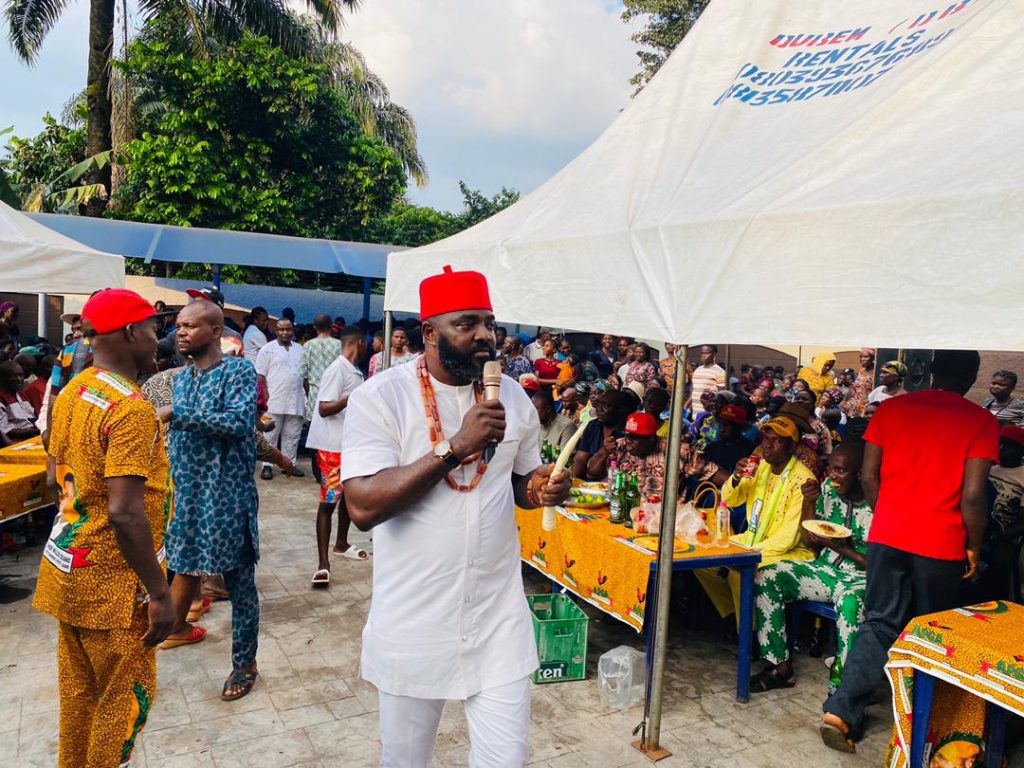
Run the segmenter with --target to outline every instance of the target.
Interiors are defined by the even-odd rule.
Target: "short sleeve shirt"
[[[268,411],[272,414],[306,416],[306,396],[303,386],[302,363],[302,347],[294,342],[287,347],[274,340],[262,347],[257,354],[255,365],[257,373],[266,378],[268,393]]]
[[[302,375],[308,382],[309,386],[306,398],[306,420],[311,420],[318,401],[317,394],[324,372],[341,354],[342,346],[340,340],[330,337],[325,338],[317,337],[309,341],[302,347],[301,368]]]
[[[335,401],[352,394],[364,381],[363,373],[345,357],[340,356],[325,369],[321,380],[318,395],[317,406],[322,402]],[[306,441],[306,448],[338,453],[343,451],[342,439],[347,407],[334,415],[326,417],[320,415],[319,408],[315,406]]]
[[[962,521],[961,501],[965,463],[969,458],[998,462],[999,423],[989,412],[954,393],[928,389],[885,400],[874,414],[864,438],[882,450],[879,493],[868,541],[923,556],[944,560],[962,560],[965,556],[966,530]]]
[[[816,502],[816,518],[823,521],[848,527],[852,532],[852,549],[862,555],[867,555],[867,541],[873,515],[870,505],[864,500],[854,503],[842,498],[829,478],[823,482],[821,494]],[[819,554],[815,561],[833,565],[844,571],[860,571],[859,565],[830,549],[824,548]]]
[[[60,508],[44,550],[33,605],[64,623],[93,630],[130,627],[135,605],[144,592],[143,585],[122,554],[109,519],[108,478],[144,477],[144,507],[151,531],[153,550],[162,563],[165,528],[173,510],[168,461],[156,412],[135,383],[102,369],[88,368],[55,399],[48,452],[56,463],[56,476],[60,491]]]

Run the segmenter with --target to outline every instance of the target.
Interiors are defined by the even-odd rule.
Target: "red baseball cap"
[[[717,418],[721,421],[729,422],[741,426],[746,426],[748,419],[748,415],[746,409],[742,406],[735,404],[728,404],[720,409]]]
[[[138,323],[154,317],[158,314],[151,304],[140,295],[133,291],[125,289],[107,289],[94,294],[86,303],[81,312],[82,319],[88,322],[95,333],[101,335],[124,329],[128,324]]]
[[[1006,425],[1001,429],[1000,436],[1024,446],[1024,428],[1014,425]]]
[[[625,434],[641,437],[652,436],[656,434],[658,426],[658,422],[651,414],[644,412],[636,412],[628,416],[625,425]]]

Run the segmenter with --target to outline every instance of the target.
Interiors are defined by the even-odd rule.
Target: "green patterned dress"
[[[864,570],[855,563],[826,547],[812,561],[783,561],[759,568],[756,578],[756,606],[757,638],[761,657],[775,666],[789,659],[786,620],[786,603],[805,600],[832,603],[837,613],[837,651],[829,681],[829,692],[838,688],[853,637],[863,617],[863,600],[866,582]],[[865,555],[873,511],[865,500],[855,505],[839,496],[830,479],[826,479],[817,502],[816,517],[824,521],[845,526],[851,529],[853,550]]]

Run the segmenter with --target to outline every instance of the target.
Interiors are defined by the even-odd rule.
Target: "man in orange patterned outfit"
[[[163,536],[171,510],[169,468],[155,409],[142,395],[136,380],[140,370],[153,361],[156,349],[155,310],[139,295],[127,290],[111,289],[97,293],[87,302],[82,314],[93,335],[94,365],[84,371],[58,395],[53,408],[49,447],[61,493],[60,511],[43,554],[33,606],[57,618],[60,719],[60,768],[114,768],[129,765],[136,738],[145,723],[156,689],[155,647],[172,630],[174,619],[163,562]]]

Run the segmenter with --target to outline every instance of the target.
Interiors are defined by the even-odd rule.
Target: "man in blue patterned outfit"
[[[173,404],[161,410],[160,415],[170,423],[169,449],[175,493],[175,513],[167,533],[168,563],[176,575],[171,589],[180,620],[179,632],[170,639],[188,638],[195,630],[184,621],[198,582],[202,575],[222,573],[232,602],[232,672],[225,683],[222,698],[232,701],[249,693],[255,680],[259,617],[259,605],[254,573],[259,551],[257,520],[258,497],[254,476],[257,451],[253,437],[256,414],[257,378],[251,362],[222,354],[220,343],[223,321],[222,310],[212,301],[196,300],[179,313],[177,337],[178,350],[193,362],[174,378]]]

